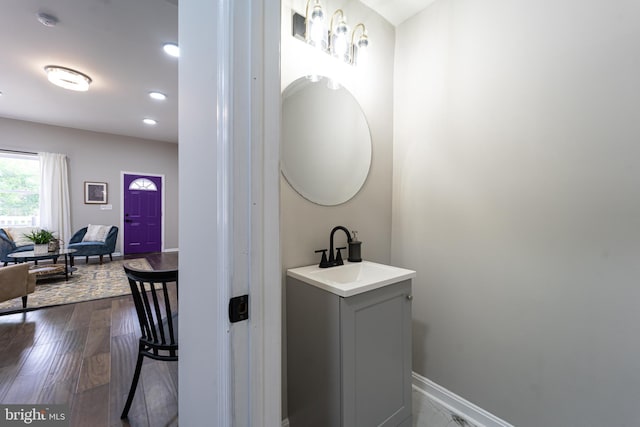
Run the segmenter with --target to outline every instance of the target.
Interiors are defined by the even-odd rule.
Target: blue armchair
[[[112,255],[115,250],[115,248],[118,232],[118,227],[112,226],[106,237],[105,242],[97,241],[82,241],[87,231],[87,227],[84,227],[77,231],[71,238],[67,247],[69,249],[74,249],[77,251],[70,255],[70,259],[71,265],[74,265],[74,257],[79,256],[85,256],[85,262],[88,263],[89,256],[99,256],[101,265],[103,262],[103,256],[108,254],[111,261],[113,260]]]
[[[11,253],[26,251],[33,251],[33,244],[21,246],[16,246],[15,242],[8,236],[4,229],[0,229],[0,262],[3,262],[5,267],[10,262],[15,263],[16,260],[7,256]]]

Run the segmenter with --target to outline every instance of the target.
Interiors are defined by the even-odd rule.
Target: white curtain
[[[57,237],[67,244],[71,236],[70,223],[70,203],[66,155],[55,153],[43,153],[37,153],[40,159],[41,171],[40,204],[40,226],[56,233]]]

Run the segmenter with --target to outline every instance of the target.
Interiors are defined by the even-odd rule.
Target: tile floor
[[[430,398],[424,394],[414,389],[413,392],[413,427],[481,427],[466,420]]]

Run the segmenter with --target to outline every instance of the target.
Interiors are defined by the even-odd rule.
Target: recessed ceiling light
[[[144,118],[143,121],[145,124],[150,125],[156,125],[157,123],[157,121],[153,119],[149,118]]]
[[[64,67],[49,65],[44,68],[47,74],[48,80],[52,83],[63,88],[76,91],[87,91],[92,80],[90,77],[78,71]]]
[[[163,45],[163,47],[164,51],[169,55],[173,57],[179,57],[180,54],[178,45],[174,43],[167,43]]]
[[[150,92],[149,91],[149,95],[152,99],[159,100],[164,100],[168,97],[166,95],[160,92],[154,91]]]

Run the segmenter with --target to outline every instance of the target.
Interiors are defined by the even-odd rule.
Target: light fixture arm
[[[343,22],[344,21],[346,20],[345,17],[344,13],[342,9],[337,9],[332,15],[330,23],[329,32],[330,30],[330,35],[332,35],[334,31],[334,18],[339,14]]]
[[[314,2],[314,5],[320,5],[320,1],[318,0],[308,0],[306,6],[306,11],[305,15],[306,19],[309,19],[309,7],[312,1]]]
[[[363,23],[359,23],[353,28],[350,47],[350,63],[355,66],[357,59],[357,54],[360,48],[365,48],[368,44],[368,37],[366,28]],[[357,44],[356,43],[356,35],[359,28],[361,30],[361,34]]]
[[[353,28],[351,42],[352,45],[356,44],[355,43],[355,38],[358,28],[362,29],[362,35],[365,37],[367,37],[367,32],[365,27],[364,24],[360,23]]]

